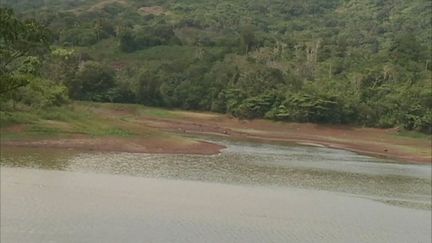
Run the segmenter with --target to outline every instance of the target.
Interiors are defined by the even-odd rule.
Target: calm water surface
[[[1,163],[2,176],[1,185],[1,242],[240,242],[431,242],[431,165],[402,164],[339,150],[317,147],[269,145],[218,140],[229,147],[221,154],[213,156],[83,152],[68,150],[18,148],[2,148]]]

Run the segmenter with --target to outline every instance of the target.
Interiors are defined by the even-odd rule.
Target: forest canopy
[[[432,132],[432,93],[431,80],[432,28],[431,24],[432,2],[428,0],[236,0],[205,1],[201,0],[93,0],[89,1],[65,0],[4,0],[1,9],[1,110],[6,111],[62,104],[70,99],[109,102],[138,103],[147,105],[228,113],[240,118],[264,118],[283,121],[350,124],[378,127],[398,127],[426,132]]]

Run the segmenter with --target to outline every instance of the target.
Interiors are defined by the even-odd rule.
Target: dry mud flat
[[[109,138],[82,138],[60,139],[33,140],[21,141],[12,141],[4,142],[1,146],[28,147],[36,147],[41,148],[45,147],[50,148],[71,149],[95,151],[118,152],[143,153],[177,154],[191,154],[210,155],[219,153],[221,149],[225,148],[224,146],[203,141],[195,141],[179,142],[170,140],[156,139],[145,139],[119,138],[111,137]]]
[[[108,104],[93,104],[86,106],[80,104],[76,106],[89,108],[94,116],[103,121],[109,121],[114,125],[136,135],[129,137],[114,136],[96,137],[86,136],[69,132],[72,136],[65,138],[59,137],[47,139],[24,139],[2,140],[1,146],[47,147],[105,151],[150,153],[207,154],[207,155],[220,153],[224,146],[186,137],[184,135],[192,134],[197,135],[213,135],[242,140],[253,140],[261,142],[297,143],[303,145],[313,145],[348,150],[359,153],[398,160],[402,162],[419,163],[431,163],[431,139],[399,136],[397,129],[383,129],[342,126],[275,122],[264,120],[240,120],[221,114],[163,110],[152,108],[143,108],[138,112],[134,106],[126,106],[122,108],[113,107]],[[2,130],[2,132],[13,133],[25,132],[27,126],[17,125]],[[143,132],[148,130],[155,134],[151,136],[141,136]],[[65,123],[61,126],[66,127],[70,124]],[[155,113],[164,113],[163,117]]]
[[[246,139],[264,142],[285,142],[313,146],[322,146],[350,151],[379,157],[395,159],[403,162],[422,163],[432,163],[431,158],[431,140],[422,140],[397,136],[395,129],[360,128],[344,126],[290,123],[274,122],[263,120],[257,120],[247,121],[229,118],[220,119],[219,117],[215,119],[208,118],[202,119],[194,117],[183,121],[175,121],[167,119],[146,119],[143,122],[150,126],[170,131],[195,134],[216,135],[228,137],[236,139]]]

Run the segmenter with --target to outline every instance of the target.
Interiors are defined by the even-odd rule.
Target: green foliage
[[[49,80],[44,79],[40,78],[32,78],[27,86],[19,88],[14,95],[15,102],[20,102],[20,103],[33,108],[41,108],[51,106],[58,106],[67,102],[68,100],[67,90],[65,86],[55,84],[55,83]]]
[[[40,70],[44,63],[43,58],[48,49],[50,38],[49,31],[33,20],[18,20],[11,9],[4,8],[0,8],[0,84],[0,110],[5,111],[10,111],[15,110],[19,107],[21,109],[36,109],[51,106],[57,106],[67,102],[68,100],[66,87],[44,78],[40,77]],[[6,118],[5,122],[12,121],[18,122],[23,121],[22,116],[16,116],[5,113]]]
[[[265,94],[260,96],[252,97],[248,98],[241,102],[241,103],[233,113],[237,116],[251,119],[252,118],[259,118],[264,117],[264,116],[274,105],[276,101],[276,97],[270,94]]]
[[[72,98],[85,100],[98,101],[112,101],[115,97],[115,91],[114,87],[115,83],[114,75],[115,75],[114,71],[112,68],[93,61],[89,61],[82,64],[77,73],[71,90],[71,94]]]
[[[59,1],[49,0],[41,2],[24,0],[19,2],[7,0],[6,4],[13,6],[24,16],[34,16],[54,31],[56,49],[47,62],[37,54],[17,60],[17,75],[12,75],[18,83],[41,70],[42,78],[65,85],[73,99],[119,102],[135,102],[149,105],[224,112],[243,118],[264,118],[287,121],[335,123],[345,123],[381,127],[399,127],[431,133],[431,107],[432,41],[430,12],[432,4],[427,0],[399,1],[353,0],[316,0],[296,1],[276,0],[262,1],[232,0],[210,1],[189,0],[125,1]],[[53,12],[45,11],[43,7],[56,10]]]
[[[89,46],[94,44],[98,41],[98,37],[94,30],[90,29],[73,28],[71,29],[65,30],[62,34],[60,38],[60,41],[66,46]]]
[[[33,20],[28,20],[22,21],[16,18],[14,13],[11,9],[0,7],[0,78],[1,82],[0,89],[0,94],[6,94],[20,87],[26,86],[29,82],[29,78],[37,73],[37,70],[40,63],[40,59],[43,53],[47,49],[50,38],[49,31]]]
[[[38,117],[35,115],[31,113],[27,112],[16,112],[0,111],[0,127],[4,127],[9,125],[18,124],[26,124],[34,122]]]
[[[133,34],[130,30],[123,30],[119,35],[119,44],[120,50],[124,51],[125,52],[131,52],[135,50],[136,49],[136,45],[135,38]]]

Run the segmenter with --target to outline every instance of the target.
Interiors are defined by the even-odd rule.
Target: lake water
[[[403,164],[344,151],[318,147],[271,145],[217,140],[228,146],[221,154],[212,156],[82,152],[72,150],[15,148],[2,148],[1,165],[1,242],[345,242],[431,242],[431,165]]]

